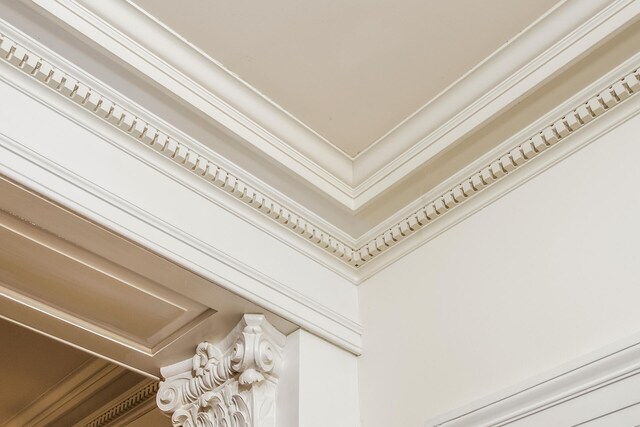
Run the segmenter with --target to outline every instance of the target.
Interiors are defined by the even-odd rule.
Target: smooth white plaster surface
[[[287,336],[284,354],[284,369],[278,384],[277,425],[281,427],[355,427],[359,425],[357,359],[354,355],[301,329]]]
[[[638,184],[640,176],[637,160],[639,155],[640,115],[627,122],[390,266],[360,286],[360,305],[364,328],[364,355],[359,359],[360,409],[363,427],[420,426],[428,419],[500,390],[639,331],[640,327],[640,257],[638,249],[640,236]]]

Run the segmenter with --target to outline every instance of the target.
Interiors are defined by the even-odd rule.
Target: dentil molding
[[[145,380],[141,385],[121,396],[120,396],[108,405],[75,426],[73,427],[104,427],[112,425],[116,422],[124,424],[125,419],[140,416],[154,408],[147,405],[155,397],[159,387],[159,382],[152,380]]]
[[[206,342],[199,344],[192,358],[160,370],[165,379],[161,384],[157,396],[158,407],[172,418],[174,427],[219,426],[252,427],[276,427],[276,397],[277,381],[282,368],[282,353],[286,337],[268,323],[262,315],[251,315],[247,314],[222,342],[216,345]]]
[[[73,28],[239,136],[246,142],[283,165],[349,209],[358,210],[433,156],[481,125],[507,106],[516,102],[530,90],[543,82],[607,37],[615,33],[640,13],[640,2],[633,0],[594,0],[587,2],[568,0],[560,2],[546,14],[464,76],[459,79],[355,158],[347,156],[245,82],[231,73],[201,50],[191,44],[130,1],[100,2],[81,0],[32,0],[44,11]]]
[[[71,74],[4,35],[0,33],[0,58],[75,103],[89,111],[95,116],[122,130],[138,142],[149,147],[178,165],[224,191],[357,270],[388,250],[436,221],[480,192],[501,180],[551,147],[560,143],[575,132],[625,101],[640,91],[640,75],[636,66],[633,71],[617,77],[604,88],[576,105],[524,140],[506,150],[478,170],[428,202],[423,204],[358,247],[353,247],[336,237],[291,208],[278,203],[237,176],[185,143],[169,136],[160,126],[134,114],[94,88],[90,87]]]

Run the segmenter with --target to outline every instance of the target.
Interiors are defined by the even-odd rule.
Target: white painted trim
[[[139,209],[134,205],[111,194],[72,174],[12,141],[3,139],[0,149],[2,156],[0,172],[12,180],[73,211],[158,254],[285,318],[339,346],[357,354],[361,354],[361,342],[362,326],[308,298],[285,285],[226,254]],[[203,256],[208,259],[207,264],[193,261]]]
[[[360,353],[362,328],[357,323],[326,307],[273,278],[218,250],[209,244],[162,221],[128,201],[123,200],[24,147],[18,142],[5,138],[0,146],[0,170],[4,175],[51,200],[127,238],[253,302],[356,354]],[[189,190],[202,195],[214,189],[202,181],[210,190],[204,191],[189,185],[185,185]],[[60,98],[63,104],[49,107],[64,115],[66,101]],[[45,86],[33,85],[30,90],[49,91]],[[106,143],[115,144],[117,139],[109,138],[99,135]],[[42,103],[41,94],[34,97]],[[162,164],[156,168],[163,173]],[[204,257],[208,260],[198,262]],[[148,150],[145,146],[138,149]]]
[[[351,206],[351,160],[319,136],[206,55],[192,46],[128,2],[87,2],[72,0],[35,0],[36,4],[89,37],[105,48],[232,131],[251,144],[302,176],[334,198],[347,206]],[[320,166],[314,159],[328,159]],[[292,146],[290,141],[302,141]]]
[[[169,135],[156,123],[152,123],[125,109],[97,90],[88,86],[71,74],[43,59],[4,35],[0,42],[0,56],[30,77],[43,83],[90,112],[96,117],[126,132],[143,145],[149,146],[189,172],[189,188],[199,187],[203,182],[209,182],[233,195],[245,205],[267,216],[326,251],[320,258],[328,252],[352,266],[361,269],[362,273],[349,279],[360,281],[412,248],[404,244],[404,251],[393,250],[393,258],[380,256],[386,251],[408,237],[413,236],[423,227],[435,232],[442,226],[434,227],[429,224],[473,198],[477,193],[515,171],[549,147],[564,140],[578,129],[620,104],[640,90],[640,74],[636,71],[622,73],[618,67],[616,71],[627,75],[613,80],[614,74],[609,73],[608,88],[580,103],[564,114],[554,110],[554,118],[548,115],[543,118],[548,122],[535,122],[543,127],[523,142],[510,147],[500,145],[501,153],[493,151],[488,155],[497,156],[492,159],[486,156],[479,160],[488,162],[479,171],[454,184],[451,180],[445,182],[452,185],[449,189],[396,223],[381,231],[360,246],[351,247],[315,225],[302,216],[277,203],[212,161],[207,156]],[[158,163],[151,152],[145,151],[144,161],[150,164]],[[324,264],[348,277],[349,273],[324,260]],[[387,259],[372,266],[370,260],[375,258]],[[273,228],[270,223],[263,229],[268,232]],[[229,205],[228,201],[221,204],[226,210]],[[192,180],[194,175],[204,179]],[[308,253],[309,249],[302,248],[303,253]],[[292,242],[294,248],[301,247]],[[237,213],[237,208],[230,211]]]
[[[558,116],[544,116],[545,122],[535,122],[543,128],[537,128],[532,137],[510,147],[500,145],[501,153],[494,151],[479,160],[488,162],[479,171],[454,184],[451,180],[445,181],[452,187],[394,224],[387,225],[370,240],[353,247],[341,241],[303,216],[276,202],[207,157],[195,141],[190,141],[197,149],[166,133],[163,127],[126,109],[120,104],[122,95],[113,100],[96,89],[88,86],[73,75],[5,36],[0,39],[0,57],[30,77],[43,83],[90,112],[96,117],[122,130],[143,145],[149,146],[189,172],[189,188],[200,187],[203,181],[214,185],[233,195],[245,205],[267,216],[326,251],[319,254],[292,242],[287,235],[284,239],[296,249],[319,256],[323,263],[353,281],[362,280],[412,248],[404,244],[404,251],[393,250],[393,258],[380,255],[425,227],[435,232],[442,226],[434,227],[430,224],[473,197],[477,193],[515,171],[548,148],[564,140],[578,129],[615,107],[640,90],[640,75],[636,70],[614,80],[613,74],[609,73],[609,85],[595,96],[579,103],[562,115],[557,109],[552,112]],[[362,271],[362,274],[354,275],[326,259],[327,253]],[[158,163],[152,152],[147,151],[143,160],[150,164]],[[387,259],[371,266],[373,258]],[[262,229],[273,234],[271,223]],[[220,205],[228,210],[229,200]],[[237,215],[238,208],[230,209]],[[194,175],[201,179],[193,180]],[[471,171],[467,167],[463,172]]]
[[[0,18],[0,32],[25,48],[50,63],[52,67],[60,69],[88,87],[93,89],[118,105],[125,111],[148,122],[171,138],[183,145],[190,151],[199,153],[231,175],[235,176],[256,192],[266,196],[275,203],[283,206],[300,216],[337,239],[353,246],[354,239],[349,235],[317,214],[301,205],[272,186],[259,179],[249,171],[241,167],[169,123],[142,106],[91,75],[47,47],[32,37],[19,30],[8,22]]]
[[[388,217],[376,226],[371,228],[354,242],[354,246],[360,247],[379,236],[394,225],[411,215],[423,206],[425,200],[433,200],[453,188],[465,179],[500,157],[503,153],[508,152],[522,141],[537,133],[549,123],[553,123],[566,112],[581,104],[603,88],[610,86],[613,81],[635,69],[640,63],[640,52],[619,65],[566,100],[491,150],[475,160],[459,171],[442,182],[431,190]],[[551,156],[550,152],[545,156]]]
[[[470,216],[554,165],[636,115],[640,112],[640,97],[632,97],[618,108],[608,111],[597,119],[592,121],[589,126],[585,126],[556,145],[550,148],[534,162],[527,162],[512,171],[460,205],[453,208],[431,225],[426,227],[424,232],[411,234],[397,249],[383,253],[372,263],[367,264],[359,270],[359,281],[363,282],[378,272]],[[511,138],[506,142],[511,143],[515,138]],[[498,155],[492,158],[503,158]],[[511,152],[507,150],[502,152]]]
[[[337,239],[336,234],[346,238],[345,234],[260,181],[174,128],[140,108],[130,101],[126,102],[123,96],[90,78],[54,55],[55,60],[51,60],[4,35],[0,37],[0,58],[16,67],[30,77],[43,83],[90,112],[95,116],[122,130],[144,145],[149,146],[196,176],[226,191],[242,202],[316,244],[312,258],[327,258],[327,251],[346,263],[350,262],[353,252],[349,244]],[[0,30],[22,40],[30,39],[0,20]],[[349,270],[341,263],[333,263],[332,269],[340,274],[349,275]],[[152,164],[157,162],[155,153],[146,150],[144,160]],[[29,40],[28,44],[47,54],[53,53],[37,45],[35,41]],[[332,231],[327,231],[308,218],[314,218]],[[292,236],[287,233],[285,239],[290,242]],[[273,228],[271,222],[265,230]],[[325,251],[317,251],[319,245]],[[300,249],[299,241],[294,246]]]
[[[420,207],[384,231],[377,230],[374,238],[364,243],[356,253],[365,261],[360,270],[360,281],[365,279],[440,233],[458,221],[494,200],[486,189],[498,186],[508,192],[522,182],[505,177],[516,175],[521,176],[521,169],[533,170],[526,165],[538,163],[542,167],[546,162],[559,160],[553,155],[539,155],[555,146],[570,146],[574,134],[584,135],[593,131],[582,131],[594,126],[599,129],[604,124],[610,124],[605,118],[621,104],[636,104],[627,100],[640,91],[640,74],[637,68],[640,55],[623,65],[623,71],[618,68],[596,83],[608,82],[603,90],[595,91],[593,85],[589,87],[597,95],[585,96],[586,91],[580,92],[582,102],[571,99],[573,107],[568,110],[553,110],[554,116],[547,115],[535,123],[535,131],[526,138],[520,133],[488,154],[463,171],[465,179],[460,180],[459,174],[454,177],[457,181],[447,180],[447,184],[451,185],[444,193],[440,193],[425,204],[422,197]],[[410,244],[403,244],[400,250],[389,250],[404,240],[410,241]],[[554,148],[551,153],[561,154],[565,148]],[[530,162],[539,156],[546,161]],[[624,76],[613,80],[613,75]],[[367,262],[371,259],[377,259],[375,263]],[[427,232],[418,233],[423,227]],[[491,195],[496,195],[495,191],[490,191]],[[444,223],[437,224],[442,218]],[[417,203],[409,206],[414,208]],[[486,201],[481,203],[477,199]]]
[[[562,69],[595,45],[620,29],[640,13],[640,1],[634,0],[580,2],[569,0],[563,2],[448,88],[370,148],[352,160],[291,116],[234,76],[205,54],[132,4],[123,2],[109,3],[80,0],[35,0],[38,5],[84,34],[229,128],[260,150],[303,177],[339,202],[354,210],[363,206],[417,167],[523,96],[534,87]],[[566,37],[567,28],[575,28]],[[443,123],[434,128],[433,122]]]
[[[600,42],[618,31],[640,14],[640,3],[636,0],[624,0],[611,3],[601,11],[602,3],[573,1],[563,3],[450,87],[375,145],[354,160],[354,209],[360,208],[404,177],[413,170],[469,133],[553,75],[561,70]],[[558,34],[586,19],[583,24],[547,49],[541,50]],[[434,117],[449,117],[442,125],[431,131],[428,127]]]
[[[491,395],[429,420],[423,425],[426,427],[479,427],[503,425],[519,420],[594,391],[600,388],[640,373],[640,335],[636,335],[603,348],[501,392]]]

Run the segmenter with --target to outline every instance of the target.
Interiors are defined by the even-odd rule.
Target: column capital
[[[285,341],[285,336],[268,323],[263,315],[246,314],[235,328],[220,342],[215,345],[205,341],[197,345],[194,357],[162,369],[162,373],[165,378],[161,384],[157,396],[158,407],[172,418],[172,422],[175,427],[214,427],[218,426],[241,427],[275,427],[275,410],[277,381],[282,368],[282,353]]]

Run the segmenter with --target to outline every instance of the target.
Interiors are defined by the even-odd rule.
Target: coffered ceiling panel
[[[215,311],[169,290],[154,282],[58,239],[48,234],[34,229],[6,214],[0,213],[0,239],[3,243],[0,253],[0,288],[7,287],[29,298],[42,301],[75,317],[86,320],[97,328],[103,328],[128,339],[143,347],[155,347],[163,340],[215,313]]]
[[[243,313],[262,313],[260,308],[169,262],[51,203],[0,177],[0,317],[7,319],[147,374],[157,376],[159,367],[188,357],[199,342],[223,336]],[[269,315],[286,333],[293,330],[292,325]],[[5,337],[0,327],[0,338]]]
[[[441,1],[405,0],[401,1],[375,0],[302,2],[293,0],[256,1],[188,0],[180,1],[132,0],[140,7],[210,56],[350,156],[358,154],[523,30],[553,6],[558,0],[463,0]]]
[[[0,375],[3,385],[0,389],[0,426],[26,407],[46,390],[53,386],[90,359],[90,355],[81,351],[0,318],[0,336],[2,340],[2,349],[0,353]],[[42,363],[44,355],[46,355],[46,363]]]

